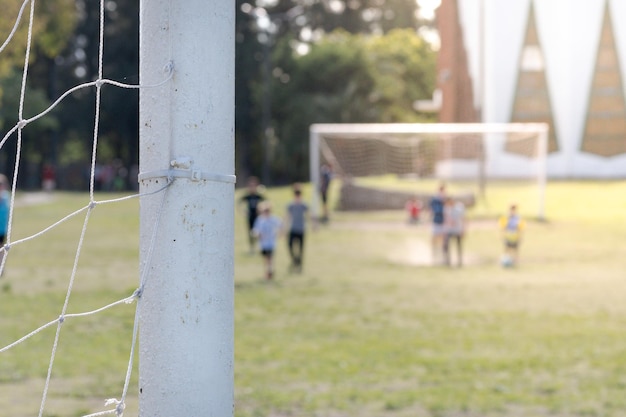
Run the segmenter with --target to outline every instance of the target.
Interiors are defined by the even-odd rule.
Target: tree
[[[276,133],[275,144],[268,150],[272,155],[273,178],[278,181],[285,182],[304,179],[308,161],[308,126],[314,122],[325,122],[372,121],[376,119],[369,104],[370,94],[374,88],[375,82],[366,54],[362,38],[341,31],[332,34],[313,46],[310,52],[303,56],[297,56],[285,41],[277,48],[274,57],[276,63],[272,85],[272,118]]]
[[[118,88],[110,85],[104,85],[102,90],[98,145],[99,163],[104,164],[115,163],[120,166],[121,175],[130,167],[138,164],[138,127],[139,105],[138,91]],[[139,84],[139,2],[127,2],[110,0],[105,3],[104,63],[103,77],[130,84]],[[98,78],[99,28],[99,0],[76,0],[79,17],[78,24],[66,48],[54,62],[52,67],[56,73],[54,93],[55,98],[68,89],[78,84]],[[58,163],[70,167],[87,160],[86,156],[90,155],[94,128],[95,88],[82,90],[65,99],[58,111],[61,126],[58,142],[58,154],[64,156]],[[128,186],[136,185],[136,178],[125,177]]]
[[[406,120],[412,118],[411,99],[430,97],[430,91],[423,96],[431,81],[424,75],[429,69],[429,56],[414,40],[416,22],[416,0],[255,0],[236,0],[236,125],[237,169],[240,179],[250,173],[258,175],[265,161],[266,144],[275,165],[276,180],[291,181],[306,171],[306,132],[311,121],[373,121]],[[37,24],[28,89],[35,94],[37,105],[27,104],[27,114],[57,98],[61,93],[80,83],[96,79],[98,70],[99,0],[49,0],[36,3]],[[25,140],[37,145],[28,147],[31,161],[54,161],[68,166],[90,155],[94,122],[94,89],[79,91],[67,99],[37,127],[24,129]],[[107,162],[119,158],[127,168],[138,162],[138,93],[104,85],[99,128],[99,153]],[[104,77],[133,84],[138,83],[138,3],[108,0],[105,5],[106,30],[104,44]],[[0,59],[0,89],[15,77],[23,60],[24,25],[20,25],[16,39]],[[406,28],[412,34],[391,43],[405,43],[404,50],[413,49],[419,57],[409,57],[400,45],[386,51],[389,45],[375,42],[376,36],[394,36],[393,28]],[[0,127],[15,124],[17,115],[0,110]],[[22,0],[6,0],[5,16],[16,15]],[[4,18],[0,23],[0,33],[8,33],[11,27]],[[293,158],[297,158],[297,170],[291,167]],[[341,32],[331,32],[338,28],[346,28]]]
[[[255,104],[252,97],[251,87],[253,80],[258,80],[261,76],[260,70],[263,57],[262,45],[258,42],[254,17],[249,13],[245,13],[243,5],[248,3],[243,0],[236,0],[236,31],[235,100],[236,104],[235,111],[235,140],[238,177],[244,181],[256,167],[260,167],[262,163],[260,158],[254,157],[262,154],[262,149],[253,149],[260,145],[260,126],[259,119],[255,117],[254,110]]]
[[[36,4],[29,64],[29,75],[24,106],[24,118],[32,117],[47,108],[51,102],[49,86],[50,79],[49,64],[66,45],[76,25],[77,15],[73,0],[52,0]],[[31,3],[18,0],[6,0],[3,4],[3,19],[0,19],[0,36],[7,36],[2,41],[8,40],[9,35],[14,26],[17,30],[2,52],[0,62],[0,129],[7,130],[17,124],[22,69],[24,64],[30,7]],[[26,127],[22,133],[22,152],[26,164],[20,165],[25,173],[20,175],[20,185],[30,187],[37,186],[39,182],[38,178],[37,165],[42,163],[44,153],[49,152],[49,140],[50,132],[56,131],[59,125],[56,117],[51,114]],[[0,171],[5,172],[12,171],[15,163],[16,141],[12,137],[4,146],[0,155]],[[22,19],[17,23],[18,14],[23,5]]]
[[[81,83],[95,80],[98,76],[100,0],[50,0],[45,2],[36,2],[35,30],[29,72],[27,94],[32,95],[25,107],[25,116],[30,117],[45,108],[67,90]],[[79,91],[64,99],[56,109],[35,124],[27,126],[23,131],[24,147],[28,164],[32,165],[26,171],[23,186],[38,186],[38,171],[45,162],[51,162],[62,171],[73,170],[72,174],[59,179],[59,184],[71,186],[65,179],[73,177],[71,187],[85,187],[87,177],[75,174],[83,169],[79,164],[88,163],[94,131],[95,88]],[[98,153],[102,158],[101,163],[115,162],[124,168],[138,164],[138,91],[103,85],[99,128]],[[131,84],[139,84],[139,56],[139,3],[108,0],[105,4],[104,62],[103,77]],[[23,64],[26,26],[23,21],[7,53],[0,62],[0,87],[18,85],[20,80],[15,78]],[[13,126],[17,120],[17,108],[3,107],[0,113],[0,126]],[[7,9],[16,17],[23,0],[7,0]],[[4,19],[0,23],[1,33],[8,33],[14,23]],[[7,155],[7,164],[0,167],[4,172],[12,168],[11,155]],[[10,154],[12,144],[7,142],[6,152]],[[3,104],[7,106],[13,98],[7,98]],[[130,182],[135,183],[136,179],[126,178]],[[28,7],[24,15],[28,18]]]
[[[308,180],[308,128],[313,123],[416,122],[431,120],[431,115],[417,113],[412,106],[416,100],[430,98],[435,85],[435,52],[412,30],[392,30],[386,36],[366,36],[354,35],[341,31],[333,32],[312,46],[309,54],[299,55],[290,48],[288,41],[281,43],[275,50],[273,57],[275,64],[272,81],[272,113],[276,134],[273,155],[274,178],[280,181]]]
[[[434,53],[428,45],[414,31],[396,29],[389,32],[386,36],[369,38],[367,42],[368,60],[373,67],[376,75],[376,89],[372,104],[377,110],[377,121],[383,123],[412,122],[429,120],[429,115],[416,113],[412,104],[417,100],[430,98],[435,87],[436,62]]]
[[[35,12],[35,24],[33,28],[33,53],[30,60],[34,62],[38,56],[54,57],[65,47],[67,40],[75,28],[77,18],[74,6],[74,0],[51,0],[36,5]],[[2,4],[3,17],[0,21],[1,44],[7,39],[16,23],[20,10],[23,10],[21,20],[16,27],[16,31],[11,41],[7,43],[0,61],[0,78],[7,76],[16,68],[23,65],[25,53],[28,28],[28,19],[30,3],[22,0],[4,0]]]
[[[281,150],[283,140],[271,133],[292,129],[278,125],[284,120],[280,115],[275,116],[277,97],[282,97],[283,80],[293,75],[291,69],[287,69],[287,55],[294,53],[294,49],[305,50],[318,42],[327,34],[339,28],[348,33],[368,35],[383,35],[396,28],[417,29],[419,22],[416,17],[417,5],[414,0],[236,0],[237,13],[236,88],[236,123],[237,169],[240,177],[245,177],[251,172],[257,174],[263,170],[264,152],[270,152],[272,157],[288,150]],[[352,101],[352,113],[366,113],[375,111],[367,106],[367,101],[358,103]],[[269,92],[265,92],[263,85],[269,77],[264,75],[264,67],[268,67],[273,79]],[[270,137],[266,136],[264,117],[269,111],[272,115],[269,132]],[[360,92],[347,90],[343,96],[344,104]],[[302,103],[303,111],[308,113],[310,108]],[[268,97],[272,104],[270,112],[267,108]],[[315,107],[323,112],[326,106]],[[272,161],[281,164],[279,158]],[[339,96],[332,99],[339,100]],[[284,167],[277,170],[284,171]]]

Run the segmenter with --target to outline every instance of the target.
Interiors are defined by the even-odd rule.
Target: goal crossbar
[[[356,124],[349,123],[345,124],[314,124],[310,126],[310,136],[322,134],[379,134],[383,133],[396,134],[423,133],[425,134],[432,133],[528,133],[547,134],[550,126],[546,123],[434,123],[368,123]]]

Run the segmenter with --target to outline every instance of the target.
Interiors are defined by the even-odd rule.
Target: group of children
[[[449,267],[451,264],[450,247],[452,242],[456,243],[457,255],[457,267],[463,266],[463,238],[465,234],[466,225],[465,216],[465,207],[461,200],[455,200],[451,197],[446,195],[445,186],[441,185],[436,195],[432,197],[429,203],[429,209],[431,213],[432,227],[432,249],[433,259],[436,263],[440,257],[443,263]]]
[[[239,200],[246,205],[247,210],[250,251],[254,252],[257,241],[264,260],[265,270],[265,278],[269,280],[274,277],[274,253],[277,239],[283,229],[288,230],[288,247],[291,260],[290,270],[300,272],[302,268],[304,241],[309,209],[308,205],[302,200],[302,190],[297,183],[293,188],[294,198],[286,207],[287,217],[284,223],[288,226],[283,228],[283,221],[272,213],[272,207],[259,190],[259,182],[255,176],[249,179],[247,193]],[[446,195],[445,185],[441,185],[436,195],[431,198],[427,208],[430,212],[432,225],[432,246],[433,262],[440,262],[449,267],[452,263],[451,250],[452,242],[456,247],[456,265],[460,268],[463,264],[463,242],[466,230],[466,211],[463,202]],[[501,260],[502,267],[514,267],[518,261],[518,251],[525,224],[517,212],[517,206],[513,204],[509,208],[509,213],[501,217],[498,222],[504,244],[504,251]],[[416,197],[407,202],[406,209],[411,223],[418,222],[423,207]]]
[[[253,254],[257,242],[264,260],[265,272],[265,278],[271,280],[274,275],[274,255],[277,239],[283,229],[283,221],[277,216],[272,214],[272,208],[270,202],[265,199],[258,189],[259,185],[257,178],[253,177],[248,180],[248,192],[239,200],[246,204],[248,220],[248,230],[250,250]],[[287,216],[286,221],[288,233],[288,247],[291,260],[290,271],[301,272],[302,268],[305,232],[308,215],[308,205],[302,201],[302,190],[298,183],[293,186],[294,199],[287,205]]]
[[[431,198],[427,207],[431,214],[432,230],[432,253],[435,264],[440,261],[447,266],[451,266],[451,257],[450,250],[452,241],[456,246],[457,252],[456,256],[457,266],[461,267],[463,263],[463,239],[466,231],[465,206],[460,200],[455,200],[451,197],[446,195],[445,185],[441,185],[436,195]],[[525,223],[518,214],[516,204],[511,204],[508,214],[499,218],[498,223],[504,245],[504,250],[501,260],[502,267],[514,267],[518,261],[518,252]],[[414,197],[407,202],[405,208],[408,215],[409,223],[417,223],[421,214],[422,206],[418,198]]]

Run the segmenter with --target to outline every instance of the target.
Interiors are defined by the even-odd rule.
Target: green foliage
[[[317,121],[402,121],[414,119],[411,99],[430,97],[430,80],[405,66],[416,64],[428,70],[433,53],[422,52],[422,46],[412,43],[418,23],[414,14],[417,6],[414,0],[314,1],[280,0],[264,6],[277,26],[268,37],[258,26],[253,16],[245,13],[247,1],[236,0],[236,148],[238,173],[244,177],[249,173],[258,174],[268,152],[274,181],[283,182],[306,178],[308,159],[308,124]],[[38,105],[27,105],[27,113],[45,107],[63,92],[79,83],[95,79],[98,71],[99,29],[99,2],[95,0],[54,0],[37,3],[28,87]],[[56,165],[58,175],[71,169],[60,165],[75,158],[62,156],[65,148],[78,149],[76,142],[80,138],[84,149],[89,148],[93,130],[93,91],[80,91],[65,99],[51,116],[24,130],[30,166],[25,173],[28,184],[38,184],[41,165],[46,161]],[[105,162],[119,158],[127,168],[138,162],[138,92],[106,86],[102,90],[99,130],[102,149],[106,151]],[[139,2],[108,1],[105,10],[106,29],[104,47],[105,77],[133,84],[138,82],[138,43]],[[12,106],[20,95],[8,91],[8,85],[19,85],[16,75],[23,64],[28,12],[28,6],[15,38],[0,58],[0,94],[11,95],[2,105],[0,125],[5,129],[13,125],[17,108]],[[404,53],[387,54],[384,50],[388,45],[377,46],[364,36],[389,36],[389,43],[405,42],[405,47],[418,46],[413,54],[420,57],[419,62],[406,57],[397,59]],[[0,33],[8,34],[22,2],[17,0],[3,2],[3,19],[0,23]],[[9,156],[2,156],[0,171],[11,172],[14,163]],[[295,54],[294,48],[306,44],[312,46],[311,57]],[[266,86],[262,69],[271,54],[269,82]],[[270,113],[267,150],[263,113]],[[406,28],[407,37],[402,39],[392,32],[397,28]],[[65,185],[76,183],[71,178],[59,179],[58,184]],[[320,33],[328,36],[317,45]],[[6,151],[10,156],[14,149],[7,145]]]
[[[236,123],[237,169],[240,176],[259,175],[266,170],[265,161],[269,161],[271,172],[269,183],[280,183],[308,179],[308,124],[315,122],[374,122],[428,120],[429,116],[415,114],[413,100],[431,98],[434,87],[434,74],[427,74],[434,66],[434,53],[424,45],[415,43],[417,28],[425,23],[416,19],[418,6],[415,0],[344,0],[322,1],[284,0],[254,4],[265,11],[274,24],[269,36],[256,23],[247,0],[237,0]],[[384,51],[387,42],[394,43],[400,53],[388,54]],[[269,60],[270,82],[264,70]],[[311,50],[306,56],[300,53],[303,47]],[[271,121],[265,121],[266,113],[271,113]],[[404,35],[393,33],[398,28]],[[406,68],[415,64],[419,68]],[[379,42],[370,39],[383,39]]]
[[[0,88],[5,92],[0,103],[0,126],[7,130],[15,125],[18,120],[18,114],[21,86],[21,75],[13,71],[0,81]],[[25,93],[24,106],[24,118],[28,119],[33,116],[37,115],[46,109],[50,103],[44,91],[35,87],[29,87]],[[48,115],[33,123],[26,133],[35,136],[40,136],[46,129],[54,129],[58,127],[58,120],[52,115]]]
[[[78,17],[74,0],[53,0],[34,4],[34,17],[27,85],[25,92],[23,118],[33,117],[49,107],[53,99],[51,95],[51,68],[57,55],[66,48],[69,40],[74,31]],[[26,5],[14,37],[7,45],[0,57],[0,128],[5,133],[17,123],[28,27],[31,2],[24,2],[20,0],[10,0],[2,2],[3,16],[0,22],[0,35],[4,41],[15,24],[20,6]],[[38,167],[54,153],[54,145],[53,132],[58,132],[61,127],[58,117],[52,113],[28,125],[22,132],[21,152],[24,157],[23,171],[20,176],[19,187],[39,187],[39,178]],[[17,144],[17,133],[3,145],[0,161],[0,172],[7,173],[13,171]]]
[[[36,33],[36,45],[41,54],[49,58],[53,58],[60,54],[67,45],[67,42],[74,32],[78,20],[78,16],[76,12],[76,0],[56,0],[54,1],[48,1],[37,4],[37,11],[36,24],[39,29]]]
[[[272,57],[276,75],[272,80],[272,118],[276,128],[277,144],[273,150],[273,168],[276,176],[288,181],[308,179],[308,128],[313,123],[415,122],[429,120],[429,116],[417,113],[413,107],[414,101],[430,97],[434,88],[435,54],[425,42],[416,35],[415,31],[407,29],[398,29],[381,36],[363,36],[350,34],[344,31],[335,31],[311,47],[310,52],[304,55],[297,54],[287,41],[278,45]],[[256,91],[260,100],[264,91],[259,84]]]
[[[402,30],[396,29],[389,32],[386,36],[369,38],[366,48],[369,54],[368,60],[375,67],[376,81],[376,100],[374,104],[381,109],[377,122],[388,123],[426,121],[429,116],[416,114],[413,104],[416,100],[430,98],[435,86],[435,55],[428,45],[411,30]]]
[[[62,146],[60,154],[59,163],[64,166],[66,166],[83,161],[87,160],[89,154],[89,150],[86,145],[88,144],[79,138],[72,136],[65,141]]]
[[[36,165],[40,163],[49,145],[47,139],[49,131],[59,129],[59,121],[53,112],[29,124],[22,132],[21,150],[24,161],[28,164]],[[0,128],[4,133],[15,126],[18,120],[18,114],[21,85],[21,76],[16,73],[10,73],[0,80],[0,88],[4,93],[0,99]],[[23,117],[27,119],[36,115],[47,109],[50,103],[45,91],[32,85],[28,85],[24,99],[24,110]],[[0,172],[8,173],[11,169],[17,148],[17,132],[13,134],[3,146],[4,155],[0,163]]]
[[[35,24],[33,28],[33,54],[30,59],[36,59],[38,54],[47,57],[54,57],[64,48],[76,25],[77,17],[74,0],[53,0],[35,4]],[[12,40],[3,52],[0,62],[0,80],[16,68],[23,66],[30,8],[30,4],[27,4],[22,15],[22,19]],[[3,17],[0,21],[0,34],[3,43],[15,24],[20,9],[25,2],[21,0],[4,0],[2,4]]]
[[[100,16],[98,0],[54,0],[36,3],[33,39],[26,91],[25,117],[31,117],[46,108],[64,92],[82,82],[94,80],[98,74],[98,65]],[[79,182],[70,174],[72,167],[63,164],[71,163],[91,145],[94,126],[94,89],[87,89],[75,93],[65,98],[53,112],[24,129],[24,152],[29,166],[20,174],[20,187],[39,188],[41,168],[44,162],[54,165],[59,176],[63,173],[64,178],[58,178],[57,185],[74,186]],[[99,126],[100,144],[106,163],[119,158],[127,168],[138,163],[138,92],[105,85],[102,90]],[[138,84],[139,2],[108,1],[105,10],[106,30],[104,44],[105,77],[131,84]],[[8,129],[16,124],[17,116],[29,10],[27,6],[18,31],[0,58],[0,127]],[[11,0],[3,4],[3,18],[0,24],[0,32],[4,35],[9,33],[22,1]],[[0,160],[0,172],[12,172],[14,164],[15,143],[8,142],[3,149],[6,153]],[[62,153],[66,148],[70,150],[69,156]]]

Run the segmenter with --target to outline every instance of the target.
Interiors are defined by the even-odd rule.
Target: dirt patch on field
[[[27,206],[43,204],[51,202],[54,198],[54,194],[49,192],[27,192],[19,194],[14,201],[16,206]]]
[[[410,240],[406,240],[401,244],[391,250],[387,256],[389,260],[395,263],[422,266],[429,266],[433,264],[433,259],[430,242],[416,239],[412,239]]]
[[[401,237],[396,244],[385,247],[386,258],[394,263],[418,266],[435,266],[443,264],[442,259],[433,257],[431,242],[431,227],[430,223],[411,224],[399,221],[342,221],[329,225],[333,230],[345,230],[369,232],[384,231],[400,232]],[[477,229],[491,229],[496,230],[496,223],[492,220],[471,221],[468,230]],[[465,246],[463,256],[463,265],[473,265],[485,263]],[[453,265],[457,265],[456,246],[452,244],[451,261]]]

